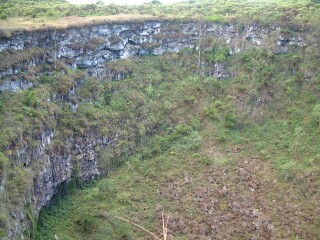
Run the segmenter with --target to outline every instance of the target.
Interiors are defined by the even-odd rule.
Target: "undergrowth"
[[[160,200],[157,196],[158,188],[165,179],[176,178],[188,168],[200,173],[213,164],[228,166],[235,164],[235,159],[228,152],[237,151],[237,157],[243,158],[262,159],[271,164],[275,170],[276,181],[283,183],[284,190],[287,183],[300,191],[302,197],[310,193],[303,187],[310,182],[299,180],[319,175],[319,113],[318,109],[319,93],[319,72],[314,66],[318,64],[318,52],[307,48],[295,50],[291,53],[278,55],[266,50],[254,50],[228,56],[229,71],[233,71],[235,78],[218,81],[214,78],[192,73],[183,68],[178,68],[167,61],[176,62],[176,57],[189,68],[197,67],[192,55],[179,56],[175,55],[167,55],[163,57],[149,57],[143,60],[142,65],[131,66],[132,72],[124,81],[107,83],[109,91],[97,88],[93,107],[78,110],[78,118],[85,116],[84,112],[92,108],[91,114],[100,114],[102,110],[100,101],[105,101],[107,93],[108,108],[121,115],[130,113],[131,110],[149,112],[144,118],[139,118],[139,123],[134,121],[124,127],[124,131],[139,129],[140,133],[133,155],[121,155],[118,161],[125,164],[121,170],[117,171],[109,178],[96,182],[82,190],[75,192],[55,206],[43,211],[39,219],[39,239],[51,239],[55,234],[62,239],[106,239],[136,239],[146,235],[114,216],[122,216],[152,231],[159,229],[154,206],[160,203],[166,211],[177,211],[164,199]],[[209,137],[224,155],[216,157],[202,153],[203,140]],[[220,211],[228,211],[228,205],[221,203]],[[101,155],[101,162],[108,160],[111,155]],[[198,213],[192,211],[192,206],[188,206],[193,215]],[[131,142],[122,142],[128,146]],[[315,179],[316,186],[320,183]],[[178,235],[182,240],[184,235]],[[96,113],[94,108],[99,109]]]
[[[277,0],[267,1],[263,0],[259,1],[247,0],[235,1],[237,0],[227,1],[219,0],[213,1],[205,0],[201,0],[170,4],[117,5],[113,4],[104,4],[100,0],[95,4],[81,4],[73,5],[64,0],[44,0],[40,1],[12,0],[10,1],[2,0],[0,7],[0,19],[4,20],[11,17],[27,17],[31,19],[37,19],[48,20],[71,16],[107,16],[121,14],[146,14],[156,16],[172,16],[179,19],[202,18],[212,22],[228,23],[236,23],[240,28],[244,24],[253,23],[268,24],[273,23],[289,25],[293,23],[300,26],[305,26],[319,22],[319,13],[320,5],[316,4],[317,0]]]

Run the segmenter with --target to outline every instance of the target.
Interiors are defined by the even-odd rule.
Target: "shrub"
[[[234,117],[234,114],[231,112],[227,112],[225,115],[225,127],[229,129],[233,129],[236,125],[236,121]]]
[[[0,15],[0,19],[3,20],[7,19],[8,17],[6,14],[2,13]]]
[[[224,16],[218,15],[212,15],[205,17],[205,21],[206,20],[210,22],[217,23],[221,23],[226,21]]]
[[[5,156],[1,151],[0,153],[0,179],[3,178],[7,167],[8,167],[9,160]]]
[[[79,226],[82,232],[86,233],[90,233],[94,231],[97,227],[97,220],[92,214],[88,213],[83,213],[83,214],[79,216],[79,218],[76,222],[78,226]]]

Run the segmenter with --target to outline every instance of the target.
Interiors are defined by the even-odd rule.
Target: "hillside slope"
[[[317,239],[319,235],[319,156],[318,121],[314,114],[318,104],[319,95],[318,88],[319,74],[316,69],[313,76],[307,81],[297,81],[303,68],[294,64],[294,71],[288,63],[293,59],[305,62],[309,57],[298,52],[281,55],[277,55],[267,51],[254,50],[227,57],[229,71],[238,76],[218,82],[215,78],[193,73],[190,69],[197,68],[197,55],[183,54],[149,58],[140,60],[138,69],[133,68],[133,74],[122,82],[113,84],[126,90],[115,92],[111,99],[127,99],[127,88],[145,95],[145,110],[150,111],[147,116],[159,125],[157,133],[148,140],[139,144],[122,169],[112,174],[108,179],[104,179],[83,189],[61,193],[65,198],[57,205],[42,212],[39,220],[38,239],[51,239],[56,235],[61,239],[148,239],[148,235],[133,225],[119,220],[116,216],[123,217],[161,235],[161,212],[171,213],[168,227],[170,235],[177,239],[289,239]],[[169,61],[186,67],[168,64]],[[122,62],[116,63],[120,68]],[[142,83],[147,84],[141,88]]]
[[[115,215],[127,217],[158,233],[161,208],[174,214],[170,224],[170,235],[182,238],[234,238],[319,239],[319,172],[320,80],[319,15],[320,5],[308,0],[266,1],[194,1],[173,5],[122,6],[97,4],[73,6],[63,1],[15,1],[1,1],[0,15],[0,128],[0,238],[15,239],[49,239],[55,236],[70,239],[99,239],[107,232],[109,238],[146,238],[132,226],[114,220]],[[42,212],[38,222],[39,211],[66,196],[61,205]],[[110,180],[102,180],[82,191],[77,189],[110,174]],[[134,198],[135,193],[143,198]]]

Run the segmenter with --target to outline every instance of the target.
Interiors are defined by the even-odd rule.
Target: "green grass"
[[[23,196],[32,186],[32,174],[41,167],[41,161],[35,161],[27,168],[22,168],[23,162],[8,166],[16,154],[7,146],[18,138],[24,139],[16,147],[27,145],[33,150],[39,146],[38,134],[46,128],[55,129],[55,138],[50,147],[53,152],[70,151],[69,138],[80,139],[86,133],[101,137],[119,135],[117,142],[111,146],[96,150],[100,157],[99,166],[102,173],[111,172],[121,166],[125,166],[109,180],[104,180],[81,192],[76,192],[41,218],[39,232],[40,239],[49,239],[56,234],[63,239],[98,239],[105,235],[115,237],[141,236],[132,227],[113,218],[117,214],[141,219],[141,224],[151,230],[158,229],[152,208],[159,200],[153,197],[160,180],[159,175],[165,173],[164,177],[175,178],[185,166],[196,170],[199,163],[199,173],[213,164],[231,166],[237,162],[228,153],[239,150],[239,158],[257,158],[265,160],[276,170],[276,180],[288,184],[301,184],[292,188],[299,189],[301,195],[308,196],[309,180],[301,180],[311,176],[315,185],[309,189],[317,189],[320,160],[319,117],[320,51],[313,46],[290,49],[291,53],[275,54],[270,51],[254,49],[229,56],[225,48],[214,43],[203,53],[206,69],[211,68],[213,61],[225,61],[233,78],[220,80],[197,73],[197,55],[188,51],[177,54],[170,54],[160,57],[149,56],[141,59],[123,60],[106,64],[108,68],[127,74],[123,81],[98,80],[85,77],[84,72],[71,70],[57,61],[57,71],[50,65],[38,66],[30,77],[38,85],[31,89],[14,93],[5,92],[0,94],[0,146],[1,150],[0,173],[6,180],[6,196],[1,200],[5,209],[0,223],[2,229],[6,227],[8,214],[13,209],[23,205]],[[47,102],[48,98],[54,94],[65,95],[76,82],[83,82],[72,101],[80,104],[76,113],[71,111],[69,102],[57,100]],[[222,155],[212,157],[201,153],[202,140],[209,137],[222,150]],[[145,204],[133,199],[136,193],[147,199]],[[38,74],[49,70],[50,75]],[[221,211],[225,211],[226,205],[222,203]],[[170,203],[163,203],[170,211]],[[54,114],[60,121],[51,119]],[[312,196],[319,196],[317,190]],[[189,212],[196,211],[190,206]],[[155,184],[150,188],[148,182]],[[178,170],[172,172],[166,169]],[[138,178],[145,177],[146,181]]]
[[[218,0],[214,1],[202,0],[195,1],[192,3],[160,4],[118,6],[113,4],[105,5],[99,3],[95,4],[73,5],[64,0],[48,1],[50,0],[36,1],[12,0],[10,1],[3,1],[0,7],[0,18],[4,19],[12,17],[23,17],[49,19],[59,18],[69,16],[106,16],[121,14],[147,14],[157,16],[173,16],[180,19],[203,18],[209,21],[218,22],[229,22],[238,24],[241,28],[241,24],[254,22],[256,23],[267,24],[272,22],[280,24],[290,24],[294,23],[300,26],[319,23],[320,10],[320,6],[313,1],[307,0],[274,0],[270,1],[262,0],[243,0],[239,1],[233,0],[228,1]]]
[[[138,219],[139,224],[156,233],[160,229],[154,206],[159,203],[168,211],[177,212],[177,206],[171,206],[167,199],[157,197],[157,191],[163,183],[169,179],[178,179],[185,170],[191,172],[196,176],[205,172],[212,165],[225,169],[234,166],[241,159],[262,159],[275,170],[275,177],[270,180],[278,182],[274,187],[280,189],[292,188],[296,192],[288,195],[299,199],[301,205],[313,211],[319,211],[312,201],[319,196],[317,188],[320,184],[317,178],[320,167],[319,153],[320,149],[318,108],[317,103],[319,99],[319,71],[314,69],[318,52],[307,49],[298,49],[292,53],[277,55],[265,50],[254,50],[233,55],[226,58],[230,71],[236,72],[236,78],[218,81],[186,71],[195,67],[197,61],[191,54],[180,58],[188,68],[178,68],[169,63],[168,59],[175,59],[176,55],[169,55],[162,57],[148,57],[138,64],[129,66],[125,60],[123,69],[131,69],[129,76],[124,81],[108,83],[108,87],[90,89],[95,85],[84,85],[88,90],[87,96],[96,91],[91,97],[97,103],[104,101],[100,96],[108,89],[113,89],[108,97],[108,120],[113,115],[119,117],[127,115],[132,108],[144,116],[137,124],[133,117],[128,125],[124,125],[124,131],[132,132],[134,128],[139,129],[141,135],[131,135],[137,138],[134,156],[120,155],[114,158],[116,162],[125,163],[122,168],[109,177],[72,194],[55,206],[42,213],[39,222],[39,239],[50,239],[56,234],[62,239],[106,239],[134,239],[145,238],[145,233],[139,231],[132,226],[115,218],[119,216],[132,220]],[[81,118],[92,116],[88,127],[104,124],[100,122],[101,107],[96,113],[95,108],[84,104],[78,111],[76,119],[66,116],[75,123],[66,124],[66,128],[79,126],[83,127]],[[218,155],[205,153],[211,148],[203,147],[208,138],[214,141]],[[188,212],[201,219],[196,206],[188,205]],[[219,211],[225,212],[229,210],[227,202],[221,201]],[[303,80],[304,72],[314,71],[312,77],[307,81]],[[316,192],[308,200],[301,196],[308,196],[310,188]],[[308,232],[319,235],[314,224]],[[123,142],[118,147],[129,146],[131,142]],[[111,155],[107,152],[103,153],[102,159]],[[279,197],[277,190],[269,190]],[[206,184],[200,180],[196,185]],[[309,175],[314,185],[310,186]],[[306,229],[304,221],[301,226]]]
[[[137,148],[138,153],[131,157],[121,169],[115,172],[108,178],[102,179],[83,188],[71,194],[54,206],[42,211],[38,223],[38,235],[39,239],[51,239],[56,235],[61,239],[136,239],[140,237],[146,238],[146,233],[123,221],[116,218],[116,216],[123,217],[134,222],[138,220],[138,224],[154,232],[162,222],[154,218],[156,213],[154,209],[157,204],[161,204],[167,212],[175,210],[171,206],[171,202],[164,199],[160,201],[157,193],[166,179],[174,177],[176,173],[185,170],[190,170],[193,164],[197,164],[196,169],[200,171],[212,164],[213,161],[202,160],[206,157],[201,154],[190,159],[190,155],[199,148],[203,141],[197,134],[203,134],[193,131],[188,134],[172,142],[169,147],[161,146],[167,149],[160,154],[156,154],[152,159],[143,159],[144,145]],[[170,135],[164,137],[171,139]],[[148,143],[146,147],[152,147]],[[154,138],[150,142],[156,141]]]

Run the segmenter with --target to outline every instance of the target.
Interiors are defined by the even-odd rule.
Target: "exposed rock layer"
[[[223,24],[188,22],[155,21],[149,20],[145,22],[116,24],[102,24],[80,27],[73,27],[65,29],[49,30],[39,30],[30,32],[22,31],[15,31],[10,39],[0,39],[0,52],[1,58],[6,60],[0,64],[0,73],[1,79],[0,90],[14,90],[27,88],[35,84],[25,76],[28,69],[43,63],[53,63],[57,60],[61,60],[73,68],[87,69],[88,75],[98,77],[104,75],[106,71],[104,64],[109,61],[116,59],[150,54],[160,55],[166,52],[177,52],[184,48],[198,48],[199,42],[203,43],[205,39],[212,37],[219,39],[227,45],[232,53],[253,47],[265,47],[279,53],[287,51],[290,45],[296,45],[300,46],[306,44],[301,33],[295,32],[289,36],[281,32],[281,28],[277,26],[259,27],[255,25],[249,25],[241,28],[233,24]]]
[[[9,39],[0,39],[0,57],[5,60],[0,64],[0,91],[26,89],[38,83],[29,77],[33,69],[42,64],[56,64],[57,59],[75,69],[85,69],[89,76],[98,77],[108,75],[115,79],[121,79],[125,77],[120,73],[113,72],[105,67],[105,63],[117,59],[150,54],[160,55],[166,52],[177,52],[183,48],[199,49],[199,46],[206,48],[205,42],[215,39],[227,45],[231,54],[253,47],[264,47],[279,53],[288,51],[290,45],[302,46],[307,44],[302,33],[295,32],[289,36],[282,34],[281,28],[276,26],[260,27],[253,25],[249,25],[242,28],[232,24],[199,23],[195,22],[153,21],[149,20],[144,22],[116,24],[100,24],[88,26],[54,30],[20,31],[15,31]],[[38,171],[33,174],[33,188],[25,201],[31,203],[35,216],[37,216],[41,208],[49,203],[57,188],[60,184],[69,182],[75,169],[73,158],[77,158],[79,163],[79,176],[83,181],[87,181],[101,174],[98,164],[98,155],[95,151],[96,146],[103,147],[117,140],[116,132],[113,136],[97,136],[93,133],[89,133],[81,139],[68,139],[68,145],[65,151],[57,151],[48,147],[55,136],[55,132],[43,124],[44,131],[37,137],[41,144],[33,151],[28,151],[30,147],[17,144],[8,147],[15,149],[16,154],[15,158],[18,164],[22,164],[26,167],[37,161]],[[26,226],[26,220],[22,210],[12,213],[12,223],[9,235],[12,239],[23,237]],[[224,77],[224,65],[216,62],[213,73],[219,79]],[[74,94],[74,86],[65,97],[69,100]],[[72,104],[73,111],[77,111],[77,104]],[[55,100],[62,100],[57,95]]]

